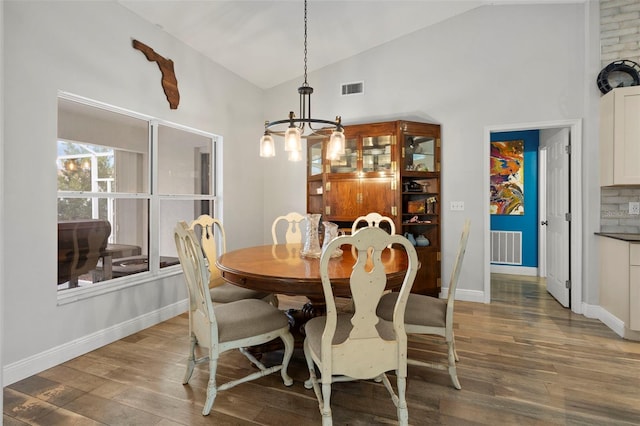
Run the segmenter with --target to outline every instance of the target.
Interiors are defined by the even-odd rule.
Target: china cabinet
[[[613,89],[601,98],[600,105],[600,174],[601,186],[622,185],[640,185],[640,121],[638,117],[640,113],[640,86],[632,86]]]
[[[397,233],[410,235],[418,242],[416,247],[422,266],[415,281],[413,292],[437,296],[440,290],[440,125],[407,121],[389,121],[345,126],[345,153],[334,159],[325,159],[327,141],[309,140],[307,150],[307,211],[322,214],[323,220],[336,223],[344,230],[350,229],[352,223],[357,217],[376,212],[393,219]]]

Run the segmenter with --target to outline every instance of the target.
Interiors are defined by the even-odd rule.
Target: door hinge
[[[568,222],[572,221],[571,220],[571,213],[565,213],[565,220]]]
[[[325,185],[325,191],[328,192],[331,190],[331,182],[326,182]]]
[[[330,216],[331,214],[331,206],[325,206],[325,215],[326,215]]]
[[[396,215],[397,217],[397,206],[393,205],[395,206],[391,206],[391,215],[395,217]]]
[[[570,280],[566,280],[565,282],[565,286],[567,289],[571,289],[571,282]]]
[[[570,145],[566,145],[565,148],[565,152],[569,155],[571,155],[571,147]]]

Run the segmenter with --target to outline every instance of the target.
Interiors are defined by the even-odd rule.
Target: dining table
[[[311,318],[326,313],[326,307],[324,293],[319,269],[320,259],[316,257],[305,257],[301,255],[302,244],[269,244],[242,248],[227,252],[218,257],[216,265],[225,281],[244,288],[270,293],[297,296],[304,296],[309,300],[300,311],[291,309],[286,312],[290,319],[294,338],[302,332],[302,325]],[[342,245],[342,254],[331,258],[328,267],[328,271],[332,284],[334,296],[347,298],[351,296],[349,281],[356,260],[356,256],[350,245]],[[409,263],[404,249],[386,248],[382,253],[381,259],[387,275],[386,290],[398,290],[401,286]]]
[[[216,265],[221,272],[223,279],[232,284],[248,289],[279,294],[307,297],[313,305],[324,305],[324,295],[319,267],[320,259],[316,257],[305,257],[301,255],[302,244],[276,244],[246,247],[222,254],[217,260]],[[357,257],[348,244],[342,247],[342,254],[331,259],[327,268],[335,297],[351,297],[349,279]],[[393,290],[401,287],[408,264],[406,253],[402,249],[386,248],[381,255],[387,277],[386,290]]]

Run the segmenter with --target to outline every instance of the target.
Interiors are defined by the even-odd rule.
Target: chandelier
[[[273,121],[266,121],[264,134],[260,140],[260,157],[275,157],[275,143],[272,135],[284,136],[285,152],[287,152],[289,161],[300,161],[302,157],[302,139],[325,138],[330,134],[329,142],[326,153],[327,158],[334,159],[345,153],[345,138],[340,116],[336,117],[335,121],[311,118],[311,95],[314,89],[307,83],[307,0],[304,0],[304,81],[298,89],[299,97],[299,114],[297,118],[293,111],[289,112],[289,117],[283,120]],[[320,128],[314,128],[311,124],[319,124],[325,126]],[[285,124],[289,124],[286,130],[282,130]]]

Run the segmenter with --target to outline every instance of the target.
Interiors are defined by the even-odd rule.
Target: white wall
[[[0,307],[2,311],[0,314],[0,367],[4,364],[3,348],[4,346],[4,288],[5,279],[4,256],[4,211],[5,207],[4,196],[5,191],[4,186],[4,147],[5,143],[4,134],[4,38],[4,32],[0,30]],[[4,2],[0,2],[0,22],[4,22]],[[3,369],[0,368],[0,386],[2,388],[3,378]],[[3,398],[0,402],[0,411],[3,411]]]
[[[154,26],[147,23],[114,2],[23,2],[3,1],[4,56],[6,85],[4,94],[6,127],[2,178],[8,182],[3,191],[5,228],[3,258],[5,266],[2,286],[5,298],[1,313],[11,320],[4,329],[3,360],[5,385],[48,365],[52,360],[63,361],[73,351],[60,348],[115,338],[122,323],[132,332],[156,317],[157,312],[170,308],[187,296],[180,276],[147,283],[123,291],[57,306],[56,163],[57,94],[60,90],[224,136],[224,182],[248,191],[225,191],[223,216],[230,249],[261,242],[261,222],[245,219],[253,213],[261,217],[263,197],[256,184],[262,177],[262,165],[257,154],[257,141],[263,130],[262,91],[201,56]],[[160,83],[161,77],[158,67],[131,46],[131,38],[138,39],[174,61],[181,98],[178,110],[170,110]]]
[[[472,229],[458,292],[472,296],[483,292],[484,261],[483,222],[488,212],[483,211],[483,202],[488,195],[483,177],[483,132],[486,126],[584,118],[585,129],[597,129],[597,120],[591,100],[598,93],[587,56],[592,47],[585,44],[590,37],[588,6],[582,3],[528,5],[484,6],[310,74],[308,80],[314,88],[314,114],[318,119],[341,114],[345,124],[402,118],[431,121],[442,125],[443,251],[443,280],[449,276],[459,233],[465,217],[472,218]],[[264,194],[274,202],[265,206],[265,224],[286,204],[287,209],[305,211],[305,164],[287,164],[285,156],[279,155],[265,168]],[[267,104],[281,116],[296,105],[296,88],[300,82],[293,81],[267,91]],[[597,146],[597,131],[584,131],[584,171],[597,170],[597,156],[590,155]],[[340,98],[339,93],[340,83],[364,81],[364,95]],[[597,274],[583,273],[590,303],[597,303]],[[594,222],[590,220],[584,223],[585,243],[593,244]],[[452,200],[465,201],[465,212],[451,212],[446,208]],[[593,210],[595,201],[586,195],[583,216]],[[588,180],[585,191],[594,194],[593,182]],[[596,264],[593,257],[586,265]],[[309,61],[314,60],[311,48]]]

